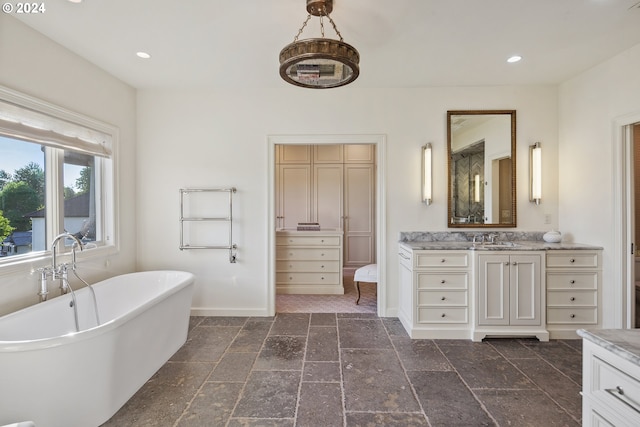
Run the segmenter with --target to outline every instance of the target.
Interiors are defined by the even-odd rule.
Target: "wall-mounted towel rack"
[[[235,263],[237,259],[237,253],[236,255],[237,246],[233,241],[233,194],[237,192],[234,186],[229,188],[192,188],[180,189],[180,250],[189,249],[225,249],[229,250],[229,263]],[[195,244],[185,243],[186,236],[185,225],[191,222],[223,222],[228,224],[228,243],[223,245],[207,244]],[[189,209],[190,201],[188,196],[193,193],[219,193],[226,192],[229,194],[228,203],[228,210],[225,216],[185,216],[185,211],[191,212]]]

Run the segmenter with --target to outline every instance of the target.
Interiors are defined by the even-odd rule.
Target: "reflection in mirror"
[[[515,110],[474,110],[472,111],[447,111],[449,178],[449,188],[448,223],[449,227],[516,227],[515,162]]]

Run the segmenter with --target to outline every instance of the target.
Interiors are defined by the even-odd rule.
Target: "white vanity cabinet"
[[[344,294],[342,272],[342,231],[276,231],[276,292],[282,294]]]
[[[411,251],[401,247],[399,252],[400,274],[400,294],[399,317],[411,338],[446,338],[469,339],[469,291],[471,257],[469,251],[449,250],[445,251],[417,250]]]
[[[564,250],[549,250],[546,257],[547,263],[546,273],[547,293],[547,323],[555,338],[576,338],[576,329],[591,327],[598,324],[599,289],[601,280],[602,270],[601,250],[582,250],[578,251]]]
[[[473,333],[473,341],[480,341],[487,336],[535,336],[541,341],[548,341],[549,335],[545,327],[544,292],[544,253],[540,252],[479,251],[475,253],[476,277],[475,283],[477,287],[476,298],[476,314]]]
[[[582,423],[583,427],[601,426],[636,427],[640,425],[640,367],[637,363],[637,355],[631,357],[636,363],[623,356],[624,350],[615,346],[602,346],[585,338],[583,342],[583,381],[582,402],[583,406]]]

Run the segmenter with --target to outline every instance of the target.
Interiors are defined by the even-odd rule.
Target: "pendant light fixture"
[[[287,82],[301,87],[322,89],[342,86],[352,82],[359,76],[359,53],[354,47],[344,42],[342,37],[330,15],[333,9],[333,0],[306,0],[306,7],[308,15],[293,42],[282,49],[279,56],[281,77]],[[309,21],[312,15],[320,18],[321,38],[314,38],[299,40],[300,35]],[[324,31],[324,16],[328,18],[340,40],[325,38]]]

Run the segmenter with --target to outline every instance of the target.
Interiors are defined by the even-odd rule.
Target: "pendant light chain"
[[[340,41],[343,42],[343,38],[337,27],[335,23],[330,16],[330,15],[327,14],[327,17],[332,25],[334,29],[334,30],[338,36]]]
[[[311,14],[308,14],[307,18],[306,19],[303,23],[297,34],[294,38],[294,43],[297,42],[299,37],[302,33],[307,24],[311,18]]]
[[[323,5],[323,11],[324,13],[319,16],[320,24],[320,29],[322,38],[326,37],[325,36],[324,27],[323,16],[327,17],[332,25],[334,30],[339,38],[340,42],[344,42],[343,38],[335,23],[328,13],[326,13],[326,9]],[[307,25],[310,20],[312,15],[308,14],[307,18],[303,23],[297,34],[294,38],[294,42],[297,42],[302,33],[304,29]]]

